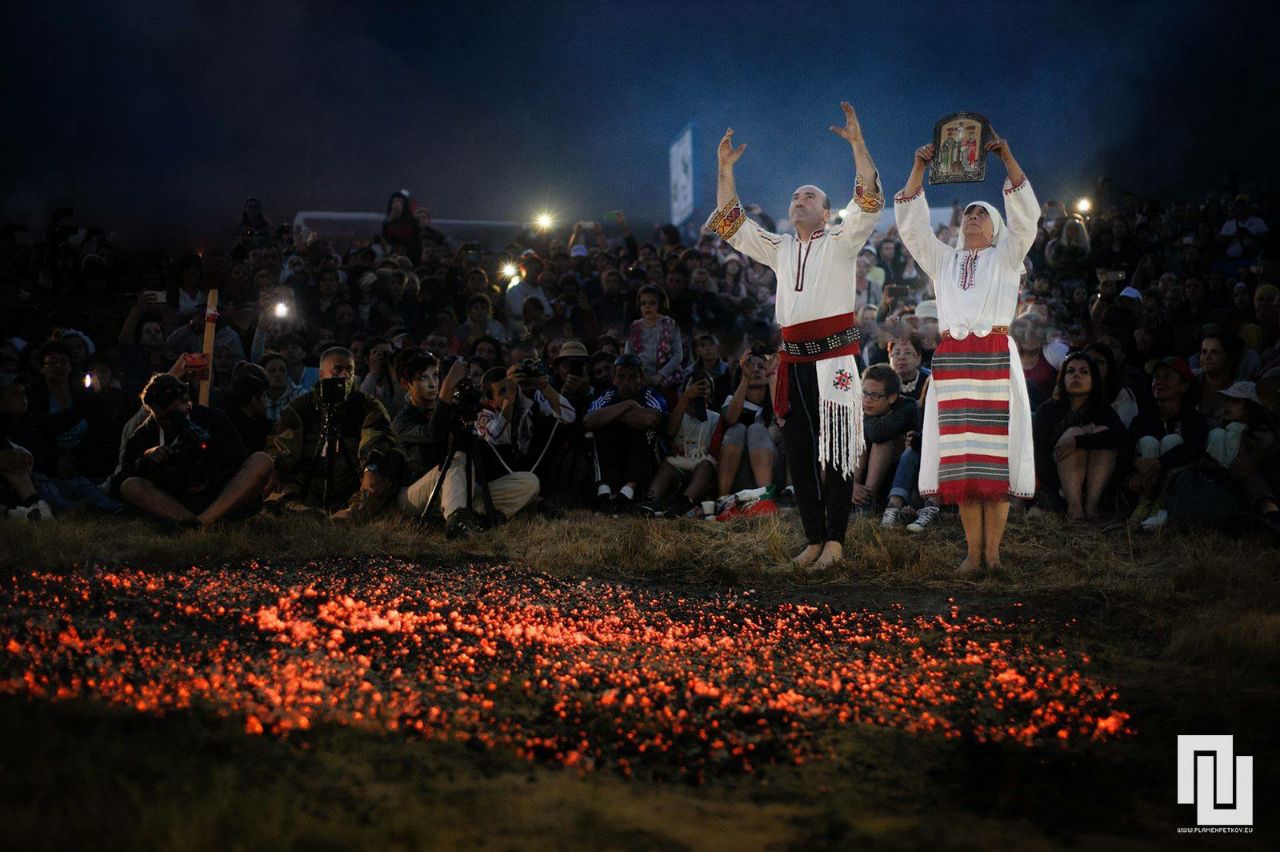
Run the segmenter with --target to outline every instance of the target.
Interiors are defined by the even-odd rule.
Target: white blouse
[[[964,339],[970,332],[985,338],[994,326],[1008,326],[1015,316],[1025,256],[1034,242],[1039,216],[1039,206],[1026,176],[1015,188],[1007,178],[1004,187],[1006,223],[994,246],[977,250],[950,247],[936,237],[931,226],[928,207],[923,188],[912,197],[895,197],[895,215],[902,241],[920,268],[934,280],[940,330],[947,330],[955,339]]]

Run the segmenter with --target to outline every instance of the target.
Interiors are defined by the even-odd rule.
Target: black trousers
[[[818,470],[819,402],[816,368],[813,363],[790,363],[785,366],[789,371],[789,409],[782,429],[787,461],[807,542],[811,544],[822,544],[827,541],[844,542],[852,505],[852,482],[829,464]]]
[[[652,478],[655,468],[653,449],[649,443],[646,430],[633,428],[616,422],[595,431],[594,436],[597,458],[600,470],[600,482],[606,484],[615,492],[628,482],[637,482],[636,494],[643,496],[648,482]]]

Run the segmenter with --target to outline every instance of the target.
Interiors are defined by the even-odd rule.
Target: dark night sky
[[[667,215],[667,146],[687,122],[696,124],[700,203],[711,203],[715,143],[726,124],[750,147],[737,173],[741,194],[780,214],[794,185],[811,181],[843,197],[853,182],[847,146],[827,132],[843,97],[855,103],[888,190],[897,189],[937,117],[962,108],[985,113],[1006,137],[1043,197],[1074,197],[1107,171],[1119,187],[1193,197],[1236,170],[1247,189],[1280,184],[1274,145],[1261,132],[1273,119],[1278,88],[1273,3],[912,4],[786,3],[437,4],[399,3],[368,5],[290,0],[188,4],[148,2],[25,4],[6,34],[2,88],[6,123],[0,192],[9,218],[70,198],[83,225],[105,225],[130,242],[162,236],[203,241],[231,234],[244,196],[259,195],[273,220],[287,221],[297,209],[379,210],[391,190],[406,186],[439,217],[525,219],[546,205],[566,219],[595,218],[619,206],[644,225]],[[960,191],[994,199],[998,181]]]

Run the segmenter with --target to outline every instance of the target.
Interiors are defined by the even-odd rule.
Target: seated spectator
[[[584,428],[593,434],[601,479],[597,486],[597,504],[599,508],[629,513],[638,493],[644,492],[657,466],[657,430],[662,426],[666,413],[665,400],[646,384],[643,362],[635,354],[623,354],[615,360],[612,378],[613,387],[603,393],[593,402],[584,418]]]
[[[373,517],[393,497],[403,469],[403,453],[398,449],[385,408],[378,402],[352,387],[355,368],[355,357],[346,349],[334,348],[322,354],[320,362],[320,384],[284,409],[266,446],[280,482],[280,491],[269,499],[273,507],[296,501],[306,506],[334,512],[335,520],[365,521]],[[333,433],[325,435],[324,426],[333,417]]]
[[[1126,383],[1114,349],[1108,344],[1101,342],[1094,342],[1085,347],[1085,351],[1093,357],[1103,381],[1105,397],[1127,430],[1139,411],[1138,395]]]
[[[595,486],[594,459],[581,417],[576,417],[572,423],[560,423],[548,440],[549,446],[537,471],[542,490],[544,511],[554,515],[560,510],[586,506],[593,497]],[[553,363],[553,381],[562,397],[578,412],[586,412],[595,396],[591,371],[592,361],[581,341],[570,339],[563,342]]]
[[[279,419],[280,414],[287,405],[304,393],[303,389],[291,380],[285,356],[277,352],[267,352],[261,357],[260,364],[267,378],[267,386],[265,394],[265,415],[273,423]]]
[[[1058,372],[1046,356],[1045,350],[1046,336],[1043,324],[1032,317],[1023,316],[1014,320],[1010,327],[1010,334],[1017,346],[1028,391],[1029,401],[1033,412],[1043,400],[1047,400],[1052,394]]]
[[[696,369],[691,375],[667,422],[666,437],[671,447],[671,453],[659,467],[650,483],[647,498],[638,508],[648,516],[675,518],[685,516],[695,504],[714,495],[716,461],[709,451],[719,418],[717,413],[708,409],[713,387],[711,375]]]
[[[59,480],[71,480],[81,473],[81,453],[86,446],[92,446],[87,398],[83,386],[72,382],[70,354],[66,345],[55,339],[43,345],[36,354],[40,370],[28,393],[27,437],[31,440],[27,445],[35,454],[37,471]]]
[[[647,384],[657,388],[663,394],[680,386],[682,380],[683,336],[675,320],[667,315],[670,305],[664,292],[655,285],[647,285],[638,290],[637,301],[640,318],[631,324],[625,344],[624,353],[638,355],[644,370]]]
[[[506,330],[502,324],[493,317],[493,306],[488,296],[483,293],[478,293],[468,297],[466,309],[467,321],[459,325],[455,331],[450,346],[450,351],[455,354],[468,352],[475,341],[483,337],[498,339],[505,336]]]
[[[9,520],[48,520],[54,517],[53,510],[39,495],[32,479],[35,456],[14,440],[18,425],[27,412],[27,389],[29,381],[25,374],[4,372],[0,376],[0,428],[4,429],[0,437],[0,517]]]
[[[731,392],[729,363],[721,357],[721,349],[719,340],[714,334],[704,333],[697,336],[694,341],[694,360],[693,369],[703,371],[712,381],[712,399],[725,399]]]
[[[1222,412],[1225,399],[1220,393],[1234,384],[1237,379],[1237,364],[1240,360],[1241,350],[1238,340],[1228,337],[1210,325],[1202,337],[1197,358],[1191,366],[1194,373],[1198,366],[1199,374],[1196,389],[1197,408],[1213,427],[1222,424]],[[1255,360],[1254,369],[1259,365]]]
[[[866,446],[853,478],[853,502],[858,512],[872,511],[878,504],[886,502],[898,460],[907,444],[909,434],[917,427],[918,411],[915,399],[901,395],[901,383],[897,372],[887,364],[873,364],[863,372],[862,382],[863,429]]]
[[[923,347],[919,337],[913,334],[906,336],[891,337],[888,346],[888,358],[889,364],[897,375],[900,383],[900,395],[912,399],[918,403],[922,400],[931,374],[930,370],[922,366]]]
[[[237,368],[223,407],[249,453],[262,451],[274,424],[266,415],[266,397],[267,379],[261,367],[243,361]]]
[[[720,496],[717,507],[717,520],[728,520],[735,517],[774,514],[778,510],[774,499],[778,456],[778,441],[769,428],[773,423],[773,407],[771,399],[771,382],[778,363],[777,356],[760,348],[745,351],[739,359],[740,378],[734,393],[725,400],[720,413],[721,438],[717,450],[717,485]]]
[[[494,385],[496,391],[491,408],[477,422],[478,430],[498,452],[508,469],[536,472],[547,454],[559,429],[575,422],[577,415],[573,407],[555,388],[551,381],[550,368],[543,362],[526,358],[511,365],[506,372],[505,380]]]
[[[452,359],[443,383],[439,378],[440,363],[434,355],[420,350],[404,350],[396,356],[395,372],[403,388],[406,404],[391,423],[406,457],[404,482],[408,485],[399,489],[397,502],[401,513],[413,517],[423,517],[440,477],[452,438],[456,438],[472,427],[463,418],[454,396],[457,389],[467,381],[465,362],[458,358]],[[458,450],[453,456],[440,491],[438,509],[445,521],[446,536],[459,537],[483,529],[487,522],[498,522],[515,514],[534,500],[538,492],[538,479],[533,473],[517,472],[490,478],[484,468],[491,500],[500,518],[487,518],[487,507],[479,491],[475,475],[468,484],[466,451]],[[486,459],[474,459],[473,464],[485,465]],[[477,385],[474,392],[478,401],[480,392]]]
[[[359,387],[363,393],[381,403],[392,418],[398,412],[403,403],[400,386],[395,379],[392,361],[394,351],[390,341],[386,338],[379,336],[370,339],[366,345],[364,359],[366,369]]]
[[[123,375],[122,386],[125,393],[136,397],[153,374],[166,371],[172,363],[176,354],[168,347],[164,330],[159,317],[145,312],[155,308],[146,291],[142,291],[127,315],[118,336],[118,341],[121,347],[119,354]]]
[[[1117,459],[1128,443],[1128,435],[1123,423],[1107,401],[1105,384],[1097,361],[1087,353],[1076,352],[1069,355],[1063,365],[1052,397],[1037,408],[1034,416],[1033,434],[1042,503],[1054,511],[1065,511],[1070,521],[1098,520],[1103,499],[1112,493],[1117,470]]]
[[[279,351],[284,355],[290,381],[301,389],[303,393],[310,391],[320,377],[318,368],[306,365],[305,361],[307,356],[306,342],[302,336],[296,333],[289,333],[282,336],[278,342]]]
[[[1168,522],[1168,514],[1162,504],[1172,474],[1190,465],[1204,453],[1209,426],[1187,394],[1194,382],[1194,376],[1183,358],[1169,356],[1157,362],[1152,375],[1152,392],[1155,404],[1152,410],[1140,413],[1131,424],[1128,437],[1135,450],[1134,470],[1125,487],[1138,501],[1130,520],[1143,524],[1143,529],[1156,529]]]
[[[222,411],[192,404],[186,384],[169,374],[158,374],[150,380],[141,397],[147,416],[126,444],[122,469],[113,490],[126,503],[148,515],[183,526],[201,527],[210,525],[236,509],[258,502],[272,471],[269,457],[260,452],[249,457],[233,425]]]
[[[1280,528],[1280,509],[1276,495],[1280,482],[1280,438],[1275,420],[1260,403],[1255,383],[1239,382],[1221,393],[1224,397],[1224,426],[1210,430],[1207,442],[1207,453],[1226,470],[1245,510],[1260,515],[1275,527]]]

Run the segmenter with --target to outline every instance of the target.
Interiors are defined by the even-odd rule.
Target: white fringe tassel
[[[820,465],[829,464],[841,472],[844,478],[853,477],[865,448],[865,443],[862,426],[863,416],[860,393],[853,393],[854,405],[850,406],[830,399],[820,399],[819,458]]]

